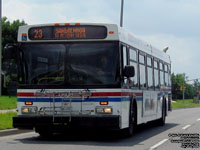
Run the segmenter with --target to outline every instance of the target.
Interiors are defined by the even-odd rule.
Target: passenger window
[[[168,66],[166,65],[164,65],[165,75],[165,86],[168,86],[169,85],[169,81],[168,70]]]
[[[137,72],[138,74],[137,62],[130,61],[130,65],[133,66],[134,66],[135,70],[135,76],[131,78],[131,83],[132,81],[131,87],[138,87],[138,76]]]
[[[148,88],[153,88],[153,75],[152,62],[152,58],[148,57],[147,58],[147,69],[148,83]]]
[[[127,49],[124,45],[123,47],[123,60],[124,68],[127,64],[128,66],[127,55]]]
[[[139,63],[144,64],[145,62],[145,56],[140,54],[139,57]]]
[[[154,61],[154,84],[155,88],[159,88],[159,76],[158,63],[157,61]]]
[[[160,85],[164,85],[164,77],[163,64],[161,63],[159,63],[160,73]]]
[[[145,61],[145,56],[140,54],[139,57],[139,62],[140,76],[140,88],[146,88],[146,76]]]
[[[130,51],[130,60],[135,61],[137,61],[137,51],[132,49],[131,47],[129,53]]]

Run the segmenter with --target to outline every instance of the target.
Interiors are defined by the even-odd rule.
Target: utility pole
[[[120,17],[121,15],[120,20],[120,27],[123,27],[123,10],[124,4],[124,0],[121,0],[121,12]]]
[[[2,94],[2,20],[1,22],[2,14],[2,0],[0,0],[0,97]]]
[[[182,90],[183,94],[182,92],[183,98],[182,102],[184,105],[185,93],[185,86],[184,88],[185,84],[184,81],[185,83],[185,74],[183,74],[184,79],[183,84]]]

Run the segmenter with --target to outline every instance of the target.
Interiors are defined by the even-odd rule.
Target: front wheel
[[[53,134],[53,133],[50,129],[36,128],[35,132],[39,134],[41,136],[39,137],[47,138],[51,137]]]
[[[137,115],[136,110],[136,106],[133,101],[132,101],[130,105],[129,118],[129,127],[124,130],[125,136],[129,136],[128,137],[132,136],[134,132],[137,125],[137,117],[136,113]]]

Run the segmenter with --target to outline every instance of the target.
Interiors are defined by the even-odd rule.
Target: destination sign
[[[52,26],[38,27],[34,27],[30,28],[28,32],[28,36],[30,40],[71,40],[88,39],[103,39],[107,37],[107,31],[106,27],[102,26],[94,26],[84,25],[80,25],[78,26]]]

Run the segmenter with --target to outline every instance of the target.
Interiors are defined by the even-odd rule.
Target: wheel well
[[[136,113],[136,125],[137,123],[137,102],[135,98],[133,98],[131,102],[132,102]]]
[[[166,97],[163,97],[163,104],[164,106],[162,107],[165,107],[165,116],[167,116],[167,104]]]

